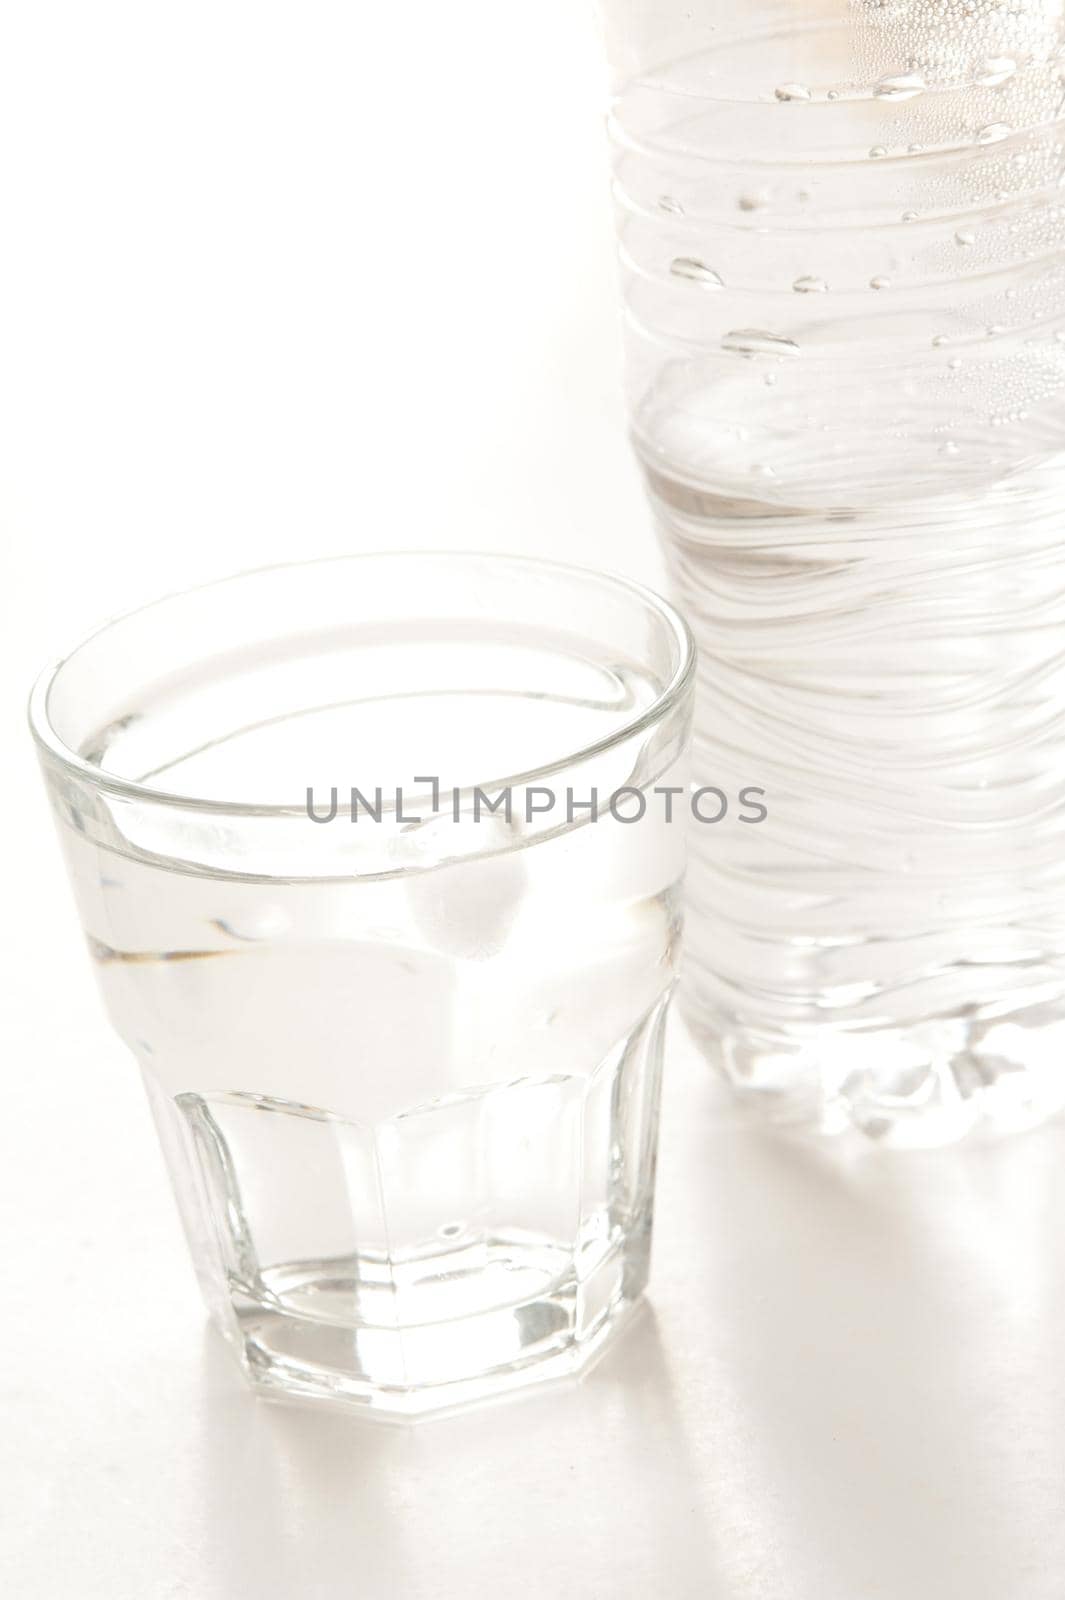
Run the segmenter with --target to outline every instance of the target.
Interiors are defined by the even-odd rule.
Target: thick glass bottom
[[[593,1072],[515,1078],[429,1101],[369,1126],[307,1104],[239,1091],[169,1092],[156,1069],[144,1073],[205,1301],[252,1383],[266,1392],[354,1402],[375,1415],[412,1417],[462,1404],[520,1385],[578,1371],[597,1353],[645,1289],[648,1272],[663,1031],[668,993],[602,1058]]]
[[[380,1419],[412,1419],[492,1397],[515,1388],[575,1375],[597,1356],[634,1307],[647,1281],[649,1228],[607,1247],[573,1254],[549,1239],[495,1237],[409,1262],[360,1259],[296,1262],[273,1268],[255,1285],[231,1285],[231,1315],[215,1316],[251,1384],[271,1396],[353,1402]]]

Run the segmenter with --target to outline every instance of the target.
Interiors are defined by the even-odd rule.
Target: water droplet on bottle
[[[947,365],[950,370],[957,370],[961,368],[962,362],[959,357],[954,357],[948,361]]]
[[[957,230],[954,236],[955,242],[959,247],[964,247],[971,246],[974,242],[975,236],[973,232],[969,230]]]
[[[874,86],[873,93],[876,98],[895,101],[909,99],[921,93],[927,86],[925,80],[918,73],[908,73],[886,77]]]
[[[952,440],[947,440],[940,448],[939,453],[944,456],[951,457],[960,454],[960,448],[956,442]]]
[[[1012,57],[991,57],[980,63],[975,79],[977,85],[988,87],[996,86],[1004,82],[1016,71],[1017,63]]]
[[[978,130],[975,137],[978,144],[984,145],[1000,141],[1009,137],[1013,130],[1007,123],[998,122],[984,126]]]
[[[869,280],[869,287],[875,290],[885,290],[891,287],[891,281],[887,276],[877,275]]]
[[[826,94],[826,98],[831,101],[836,101],[839,97],[839,91],[834,89],[829,89]]]
[[[902,213],[901,220],[905,223],[913,222],[918,220],[918,213],[912,210],[908,210]]]
[[[810,89],[805,85],[798,83],[788,83],[777,86],[774,92],[778,101],[807,101],[812,98]]]
[[[689,257],[678,257],[672,261],[670,271],[675,276],[696,283],[705,288],[715,290],[723,289],[725,285],[719,274],[700,260]]]
[[[869,149],[869,154],[870,158],[875,159],[886,157],[887,153],[887,149],[882,145],[875,145]]]
[[[777,374],[770,372],[764,375],[763,381],[766,386],[775,386],[778,380]]]
[[[792,287],[795,293],[821,293],[827,291],[828,285],[822,278],[811,275],[802,275],[794,281]]]
[[[742,212],[753,212],[764,208],[768,202],[768,198],[764,191],[746,191],[738,197],[737,205]]]
[[[659,197],[658,204],[660,210],[669,214],[684,215],[684,208],[680,201],[670,195],[663,195]]]
[[[992,338],[1005,332],[1006,330],[1004,325],[996,323],[988,326],[986,330],[987,337]]]
[[[909,154],[918,154],[923,152],[924,147],[919,143],[912,143],[907,146],[907,150]]]
[[[747,328],[728,331],[722,338],[721,347],[726,350],[748,356],[764,355],[783,356],[797,356],[800,352],[800,347],[793,339],[764,330]]]
[[[934,348],[942,347],[944,345],[948,342],[947,336],[943,335],[937,335],[932,337],[931,343]]]
[[[771,467],[763,463],[756,463],[752,465],[752,475],[766,479],[775,477],[775,472]]]

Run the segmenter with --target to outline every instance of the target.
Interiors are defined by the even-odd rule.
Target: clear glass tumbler
[[[933,1145],[980,1127],[1022,1127],[1065,1104],[1065,23],[1061,0],[814,0],[600,0],[614,76],[612,130],[633,439],[681,602],[695,630],[701,661],[693,772],[698,783],[762,785],[769,816],[758,829],[696,830],[689,879],[688,966],[682,1000],[710,1056],[747,1100],[779,1119],[833,1132],[854,1127],[882,1144]]]
[[[426,554],[368,556],[264,570],[165,599],[103,628],[42,678],[32,695],[31,720],[89,947],[113,1024],[140,1064],[206,1302],[251,1381],[266,1390],[351,1400],[381,1414],[413,1415],[579,1368],[622,1320],[647,1282],[663,1025],[677,960],[685,826],[663,790],[684,787],[694,661],[686,625],[652,594],[618,579],[517,558]]]

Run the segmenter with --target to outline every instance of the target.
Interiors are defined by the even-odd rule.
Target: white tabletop
[[[99,617],[168,589],[274,559],[403,545],[538,551],[655,578],[660,566],[624,438],[609,210],[591,19],[571,0],[291,6],[266,0],[190,0],[180,8],[38,0],[8,18],[0,64],[0,202],[6,237],[0,310],[0,516],[5,531],[0,662],[6,752],[0,1185],[6,1290],[0,1333],[0,1588],[21,1600],[255,1600],[356,1596],[363,1600],[543,1600],[1061,1600],[1065,1568],[1065,1124],[999,1144],[914,1156],[786,1143],[739,1122],[678,1029],[670,1045],[650,1307],[582,1383],[406,1430],[254,1399],[204,1322],[139,1082],[101,1015],[21,718],[33,670]]]
[[[1061,1356],[1065,1323],[1065,1127],[1049,1128],[1009,1143],[913,1157],[788,1144],[735,1121],[681,1034],[674,1033],[666,1091],[652,1292],[647,1309],[582,1381],[410,1428],[368,1423],[339,1413],[256,1400],[203,1317],[139,1086],[95,1021],[49,1017],[8,1061],[17,1091],[7,1097],[5,1183],[13,1198],[6,1251],[8,1310],[3,1332],[5,1566],[9,1592],[26,1600],[339,1596],[480,1600],[570,1593],[609,1600],[954,1600],[1058,1600],[1065,1563],[1065,1375]],[[46,1077],[63,1068],[61,1102]]]

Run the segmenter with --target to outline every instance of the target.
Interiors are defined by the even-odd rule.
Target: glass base
[[[953,1143],[968,1136],[1014,1133],[1037,1125],[1065,1108],[1065,1018],[1060,1007],[1033,1006],[998,1017],[941,1017],[899,1026],[850,1032],[827,1025],[797,1025],[793,1030],[761,1030],[745,1026],[701,1003],[698,994],[681,989],[680,1004],[689,1028],[706,1058],[726,1079],[742,1104],[775,1125],[819,1135],[837,1135],[851,1131],[876,1144],[893,1149],[925,1149]]]
[[[371,1125],[307,1104],[240,1090],[170,1091],[155,1065],[144,1075],[205,1301],[252,1382],[264,1392],[349,1401],[376,1415],[412,1417],[467,1403],[519,1385],[578,1371],[595,1355],[643,1292],[648,1275],[663,1034],[668,992],[602,1058],[593,1072],[511,1078],[430,1100]]]
[[[499,1237],[404,1264],[351,1259],[293,1263],[264,1273],[255,1292],[233,1285],[229,1316],[215,1306],[215,1318],[253,1387],[270,1396],[350,1403],[383,1420],[411,1420],[491,1398],[527,1385],[571,1377],[587,1368],[628,1318],[640,1298],[647,1279],[649,1230],[582,1262],[549,1241]],[[397,1305],[402,1305],[405,1322],[397,1321]]]

